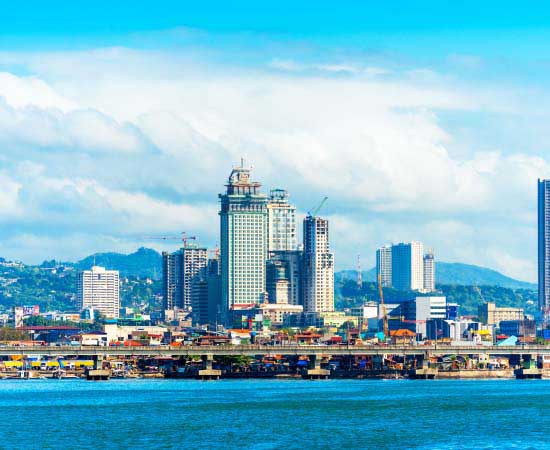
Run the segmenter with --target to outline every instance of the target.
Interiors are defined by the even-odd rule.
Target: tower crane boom
[[[318,206],[315,208],[310,212],[308,212],[308,215],[312,217],[315,217],[328,199],[328,198],[329,197],[325,196]]]
[[[389,338],[389,329],[388,322],[387,313],[384,301],[382,285],[382,279],[381,274],[378,274],[378,286],[380,299],[380,303],[382,311],[383,321],[383,330],[385,339]]]

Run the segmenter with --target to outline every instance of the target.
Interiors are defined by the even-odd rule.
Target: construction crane
[[[311,211],[312,212],[308,211],[308,216],[313,217],[315,217],[328,199],[329,198],[325,196],[318,206]]]
[[[357,257],[357,285],[360,290],[362,287],[362,276],[361,265],[360,254],[358,254]]]
[[[190,240],[197,240],[196,236],[188,236],[186,231],[185,233],[185,231],[181,233],[181,236],[150,236],[146,237],[146,239],[169,240],[181,240],[183,243],[183,248],[187,248],[187,242]]]
[[[474,284],[473,288],[478,294],[482,301],[482,302],[486,303],[486,302],[482,294],[481,290],[477,284]]]
[[[213,256],[211,257],[214,259],[219,259],[220,254],[220,250],[218,245],[217,243],[214,249],[212,249],[208,250],[208,253]]]
[[[378,274],[378,286],[380,299],[380,303],[382,311],[383,321],[383,330],[385,339],[389,338],[389,330],[387,313],[384,301],[382,285],[382,279],[381,274]]]

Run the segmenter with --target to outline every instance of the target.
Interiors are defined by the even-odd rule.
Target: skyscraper
[[[328,220],[308,215],[304,220],[303,238],[304,240],[303,269],[302,273],[303,279],[303,290],[304,312],[308,313],[325,312],[329,312],[334,310],[334,255],[330,253],[329,238],[329,225]]]
[[[166,310],[177,308],[185,309],[192,307],[191,288],[193,279],[200,274],[207,264],[207,249],[196,246],[188,243],[185,247],[171,254],[163,251],[163,286],[164,308]]]
[[[423,258],[424,254],[422,242],[413,242],[407,243],[400,243],[392,246],[392,284],[393,288],[403,291],[414,290],[420,291],[424,289],[424,263]]]
[[[181,303],[183,308],[188,308],[192,306],[192,284],[195,278],[202,276],[204,277],[204,272],[206,269],[208,261],[208,253],[207,248],[195,246],[192,244],[187,244],[184,248],[180,249],[181,267],[181,279],[182,287],[180,297],[181,295]]]
[[[296,250],[297,246],[296,227],[296,207],[290,204],[288,200],[289,196],[287,191],[280,189],[274,189],[270,191],[269,201],[267,205],[268,215],[268,251],[273,251]]]
[[[388,245],[385,245],[376,250],[376,266],[377,280],[380,279],[383,287],[392,287],[392,247]]]
[[[178,282],[178,275],[177,271],[178,261],[178,252],[174,253],[162,252],[162,269],[163,275],[162,279],[163,309],[165,311],[174,309],[178,304],[177,300]]]
[[[219,322],[220,291],[219,260],[217,256],[208,260],[207,267],[203,268],[197,276],[192,281],[192,313],[194,323],[198,325],[209,325],[213,327]]]
[[[84,270],[78,273],[77,284],[77,303],[80,310],[90,307],[99,312],[104,316],[108,318],[118,318],[120,306],[119,287],[119,272],[115,270],[107,270],[103,267],[93,266],[91,270]]]
[[[429,250],[423,257],[423,271],[424,275],[423,286],[423,292],[433,292],[435,289],[435,263],[433,251]]]
[[[550,180],[543,180],[539,179],[538,182],[538,291],[539,289],[538,298],[539,308],[545,322],[549,322],[550,316]]]
[[[229,177],[226,187],[226,193],[219,195],[221,202],[220,219],[221,249],[221,279],[222,305],[225,313],[234,307],[241,305],[262,303],[265,296],[265,265],[267,257],[267,196],[260,192],[261,183],[250,181],[250,170],[242,165],[233,169]]]

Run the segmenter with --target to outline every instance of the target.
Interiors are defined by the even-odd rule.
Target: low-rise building
[[[161,326],[139,325],[121,326],[114,322],[112,323],[106,323],[104,326],[104,331],[107,336],[107,341],[109,344],[126,342],[132,340],[147,340],[143,344],[151,345],[160,344],[163,338],[168,331],[166,327]]]
[[[282,325],[285,321],[286,317],[293,314],[301,314],[303,311],[303,306],[301,305],[286,304],[268,303],[264,303],[259,306],[259,309],[262,315],[264,320],[268,319],[272,325]]]
[[[524,312],[523,308],[507,307],[497,307],[495,302],[486,302],[478,307],[478,316],[481,322],[485,324],[499,326],[501,321],[522,320],[524,319]]]
[[[312,326],[318,328],[331,327],[341,328],[344,324],[349,323],[354,327],[358,327],[358,317],[354,316],[346,315],[346,313],[341,311],[331,311],[329,312],[321,312],[305,314],[307,315],[306,322],[308,326]]]

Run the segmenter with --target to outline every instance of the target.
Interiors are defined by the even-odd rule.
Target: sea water
[[[188,380],[113,380],[105,382],[93,382],[81,380],[0,380],[0,410],[2,414],[0,448],[81,449],[120,448],[165,449],[174,448],[219,449],[390,448],[550,448],[550,381],[481,380],[469,381],[447,380],[341,380],[319,381],[285,380],[227,380],[208,382]]]

